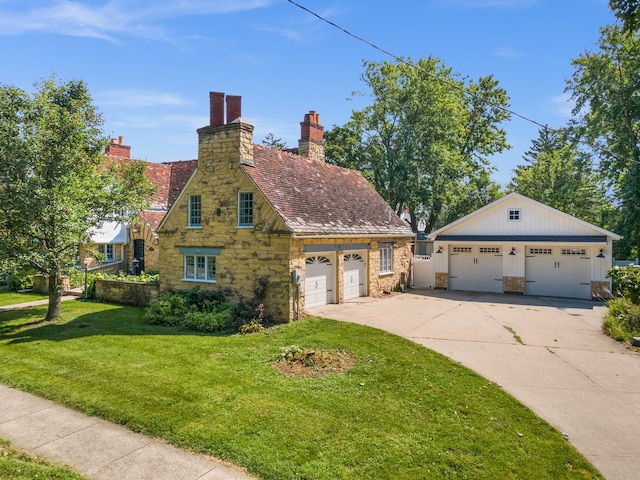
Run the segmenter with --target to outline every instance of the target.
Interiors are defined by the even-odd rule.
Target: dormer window
[[[521,214],[520,209],[509,209],[508,212],[508,217],[509,221],[519,221],[521,217]]]

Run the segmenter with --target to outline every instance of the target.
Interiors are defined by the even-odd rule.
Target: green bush
[[[227,331],[233,327],[232,306],[227,302],[223,292],[219,291],[202,291],[197,287],[192,289],[167,293],[151,304],[146,310],[143,318],[146,323],[167,326],[181,326],[192,330],[209,333]]]
[[[623,267],[619,266],[615,266],[607,272],[607,278],[611,278],[613,281],[613,295],[617,297],[625,297],[635,304],[640,304],[640,268],[631,266],[627,266]]]
[[[192,311],[188,312],[183,321],[182,326],[198,331],[207,333],[227,331],[231,329],[232,324],[231,307],[229,304],[222,304],[218,306],[217,310],[211,311]]]
[[[635,304],[625,297],[613,298],[608,301],[608,312],[603,323],[603,330],[610,336],[616,340],[626,342],[630,342],[631,338],[640,336],[640,305]]]

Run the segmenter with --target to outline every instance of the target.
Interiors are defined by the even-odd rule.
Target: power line
[[[422,73],[435,79],[453,88],[461,91],[467,95],[480,100],[492,106],[538,126],[546,130],[555,131],[547,126],[534,120],[471,92],[465,88],[450,81],[425,70],[416,65],[405,60],[401,57],[392,53],[357,35],[352,33],[344,28],[292,0],[288,0],[288,2],[314,16],[320,20],[328,24],[357,40],[394,59],[395,61],[416,69]]]
[[[400,57],[353,33],[307,8],[292,0],[286,0],[291,4],[308,13],[320,20],[341,31],[356,40],[367,45],[400,63],[415,69],[422,73],[435,79],[440,82],[460,91],[469,96],[475,98],[484,102],[511,115],[533,124],[548,132],[560,133],[558,129],[553,129],[548,126],[526,116],[518,113],[481,96],[469,91],[464,87],[450,81],[423,69],[417,65],[409,62]],[[577,142],[587,146],[593,150],[609,155],[614,158],[619,158],[617,155],[606,148],[599,146],[578,138],[574,138]],[[632,159],[628,159],[633,163],[640,163]]]

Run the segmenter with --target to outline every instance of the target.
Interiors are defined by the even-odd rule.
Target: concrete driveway
[[[628,349],[601,333],[601,323],[607,309],[599,304],[589,301],[465,292],[411,290],[411,292],[384,298],[363,298],[344,304],[319,307],[309,310],[310,314],[375,327],[409,339],[461,363],[498,384],[567,436],[568,440],[599,469],[608,480],[640,478],[637,462],[640,451],[640,354]]]

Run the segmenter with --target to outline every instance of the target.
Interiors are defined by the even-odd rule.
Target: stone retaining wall
[[[110,279],[96,279],[96,298],[100,301],[141,306],[147,306],[159,297],[159,285],[144,283]]]

